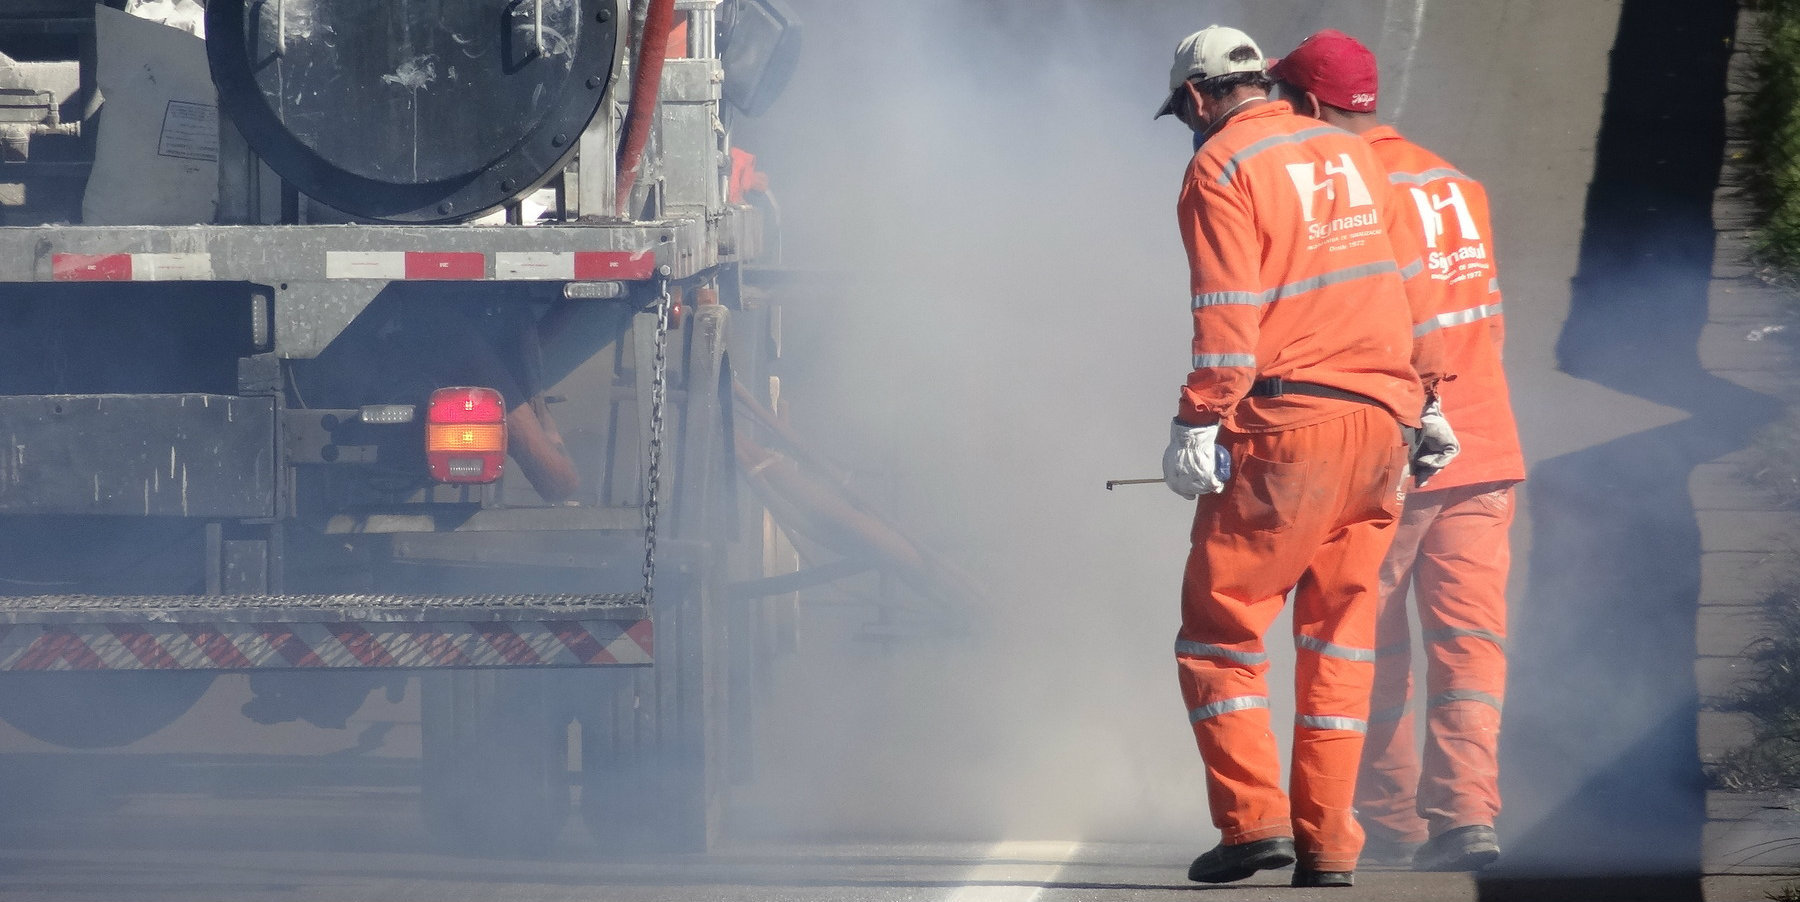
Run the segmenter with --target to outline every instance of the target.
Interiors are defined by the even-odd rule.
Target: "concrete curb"
[[[1695,468],[1688,482],[1702,537],[1701,587],[1697,614],[1695,671],[1700,693],[1699,746],[1703,764],[1711,765],[1752,737],[1753,721],[1746,715],[1721,709],[1752,670],[1745,651],[1767,628],[1759,607],[1782,572],[1800,568],[1800,514],[1746,482],[1742,474],[1753,451],[1739,451]],[[1740,12],[1727,84],[1727,145],[1714,205],[1715,251],[1708,317],[1698,347],[1701,365],[1714,376],[1781,399],[1790,410],[1800,409],[1800,366],[1796,366],[1793,331],[1800,330],[1800,304],[1791,293],[1759,280],[1752,258],[1754,212],[1746,191],[1749,96],[1757,86],[1753,54],[1764,44],[1758,13],[1746,8]],[[1739,793],[1709,790],[1702,862],[1708,874],[1784,874],[1800,870],[1800,793]]]

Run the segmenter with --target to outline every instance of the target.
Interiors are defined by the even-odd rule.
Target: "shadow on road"
[[[1712,207],[1724,140],[1723,96],[1737,5],[1683,0],[1625,0],[1615,45],[1571,313],[1557,344],[1559,368],[1572,375],[1688,412],[1689,419],[1541,462],[1527,485],[1532,534],[1530,581],[1510,623],[1510,678],[1502,752],[1503,790],[1509,807],[1501,827],[1510,844],[1500,870],[1481,881],[1481,899],[1645,899],[1698,899],[1705,793],[1696,740],[1698,692],[1693,671],[1702,543],[1687,484],[1693,467],[1741,447],[1780,410],[1775,400],[1711,376],[1701,368],[1696,344],[1707,317],[1714,237]]]

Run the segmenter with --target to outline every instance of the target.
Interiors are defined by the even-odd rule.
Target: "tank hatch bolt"
[[[517,181],[508,177],[500,182],[500,186],[503,191],[510,192],[515,191],[517,187]]]
[[[447,215],[451,212],[453,208],[452,204],[448,202],[444,202],[439,204],[437,208],[438,213]]]
[[[552,137],[551,142],[554,147],[562,147],[567,143],[568,139],[566,134],[559,133]]]
[[[672,273],[671,267],[665,264],[659,267],[658,271],[660,275],[667,277]]]
[[[598,89],[605,83],[603,78],[599,76],[590,76],[585,83],[589,89]]]
[[[603,8],[596,12],[596,21],[600,23],[606,23],[610,21],[611,17],[611,12],[609,9]]]

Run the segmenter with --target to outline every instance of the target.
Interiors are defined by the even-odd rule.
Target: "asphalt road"
[[[102,810],[57,813],[10,834],[0,861],[0,897],[13,902],[137,902],[156,899],[211,902],[449,902],[457,900],[661,902],[665,900],[905,900],[909,902],[1056,902],[1171,899],[1199,892],[1218,900],[1390,900],[1394,902],[1453,902],[1483,898],[1469,875],[1364,868],[1352,889],[1300,890],[1287,887],[1287,872],[1269,872],[1231,886],[1201,887],[1182,878],[1193,847],[1164,844],[1055,841],[734,843],[709,856],[601,856],[575,827],[551,855],[526,861],[435,853],[417,823],[416,795],[408,789],[315,789],[230,795],[142,792]],[[1710,878],[1706,899],[1761,901],[1779,878]],[[1672,898],[1651,893],[1628,898]]]
[[[492,860],[430,853],[411,818],[415,809],[407,792],[317,791],[300,798],[221,799],[180,795],[148,795],[131,800],[69,848],[23,848],[0,859],[0,898],[34,902],[169,899],[218,902],[515,900],[537,902],[569,900],[915,900],[919,902],[1021,902],[1086,899],[1153,899],[1193,891],[1182,875],[1191,849],[1147,844],[1086,844],[1060,841],[759,844],[736,844],[710,856],[649,856],[600,860],[573,830],[565,847],[541,860]],[[1467,875],[1421,875],[1391,871],[1366,873],[1352,893],[1289,890],[1286,872],[1274,872],[1215,894],[1219,899],[1333,899],[1454,900],[1475,898]],[[65,834],[38,838],[41,847],[78,838]]]
[[[794,1],[809,23],[809,58],[777,113],[745,131],[782,188],[790,263],[923,261],[904,274],[917,305],[868,321],[794,316],[795,354],[836,334],[838,356],[810,372],[797,362],[793,395],[849,422],[922,423],[894,454],[962,461],[945,494],[992,483],[967,529],[1021,532],[1020,522],[1049,524],[1034,539],[987,555],[1027,603],[993,618],[1045,652],[995,655],[1014,665],[962,681],[900,680],[872,694],[873,672],[933,654],[852,646],[830,622],[816,623],[772,701],[762,770],[736,802],[737,835],[710,856],[603,859],[575,828],[545,860],[491,860],[435,853],[418,827],[416,791],[400,779],[345,786],[327,763],[273,763],[268,787],[83,782],[90,760],[70,756],[49,766],[62,793],[7,811],[0,894],[7,901],[553,899],[1140,900],[1195,890],[1182,878],[1187,859],[1213,842],[1166,659],[1184,524],[1166,497],[1082,498],[1044,487],[1116,477],[1120,459],[1152,468],[1185,345],[1178,332],[1186,301],[1170,209],[1185,138],[1149,118],[1175,40],[1212,20],[1241,24],[1277,54],[1314,29],[1333,25],[1363,36],[1384,57],[1384,106],[1408,133],[1488,183],[1495,204],[1514,390],[1534,479],[1516,530],[1514,677],[1505,762],[1510,878],[1636,874],[1669,880],[1642,898],[1696,898],[1699,817],[1691,683],[1680,617],[1698,557],[1691,511],[1664,489],[1754,421],[1754,403],[1708,391],[1682,342],[1708,255],[1697,252],[1698,192],[1707,187],[1706,60],[1728,16],[1652,0],[1394,0],[964,4],[953,17],[929,5]],[[1290,891],[1284,874],[1208,891],[1210,899],[1476,899],[1470,877],[1367,870],[1353,891]],[[841,383],[869,376],[881,416],[806,385],[830,366]],[[1639,110],[1622,75],[1697,92]],[[1020,328],[1025,301],[1061,293],[1100,299],[1080,308],[1041,308]],[[285,732],[286,755],[356,744]],[[1681,423],[1707,414],[1712,446],[1680,445]],[[155,751],[179,756],[215,737],[159,735]],[[1759,898],[1765,884],[1712,882],[1710,898]],[[1005,369],[1001,381],[972,386],[973,358]],[[916,400],[875,357],[926,386]],[[1631,155],[1679,132],[1659,160]],[[1122,299],[1171,311],[1119,316]],[[1073,429],[1070,411],[1102,411]],[[1665,60],[1656,46],[1697,48]]]

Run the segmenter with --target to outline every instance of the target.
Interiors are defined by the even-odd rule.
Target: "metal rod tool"
[[[1108,480],[1104,485],[1108,491],[1114,490],[1115,486],[1132,485],[1163,484],[1165,480],[1160,478]]]

